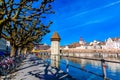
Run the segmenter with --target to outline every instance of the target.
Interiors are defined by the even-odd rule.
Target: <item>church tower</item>
[[[81,36],[80,39],[79,44],[83,45],[84,43],[83,38]]]

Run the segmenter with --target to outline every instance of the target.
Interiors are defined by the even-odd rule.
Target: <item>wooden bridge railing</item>
[[[60,52],[65,53],[119,53],[120,55],[120,49],[78,49],[70,48],[72,49],[68,49],[64,50],[66,49],[61,49]],[[49,50],[34,50],[31,52],[46,52],[51,53],[51,52],[50,48]]]

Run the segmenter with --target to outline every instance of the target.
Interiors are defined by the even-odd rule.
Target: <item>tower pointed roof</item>
[[[51,38],[51,41],[60,41],[61,38],[60,37],[58,33],[56,32],[55,31]]]

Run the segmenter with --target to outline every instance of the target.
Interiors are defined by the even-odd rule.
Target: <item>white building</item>
[[[79,43],[81,45],[83,45],[87,42],[84,42],[82,37],[81,36]]]
[[[86,45],[82,45],[78,47],[75,48],[78,49],[87,49],[87,46]]]
[[[91,45],[89,45],[88,44],[87,49],[93,49],[95,48]]]
[[[108,38],[106,42],[106,49],[120,49],[120,38]]]
[[[70,48],[67,46],[65,46],[65,48],[62,49],[67,50]]]
[[[99,41],[94,40],[94,41],[89,44],[92,45],[88,47],[91,47],[93,49],[101,49],[101,46]]]
[[[106,43],[104,42],[100,42],[101,49],[106,49]]]
[[[95,40],[92,42],[91,42],[88,44],[81,39],[83,38],[80,38],[79,45],[80,43],[80,46],[75,48],[78,49],[101,49],[101,45],[100,44],[99,46],[100,42]]]
[[[82,37],[81,37],[79,42],[79,46],[76,47],[76,49],[87,49],[87,46],[85,40],[84,42]]]
[[[72,44],[72,47],[65,46],[64,49],[74,48],[77,49],[107,49],[105,50],[110,49],[120,49],[120,38],[109,38],[106,40],[104,41],[106,42],[100,42],[95,40],[92,42],[88,43],[84,42],[82,38],[81,37],[79,43],[76,43]]]

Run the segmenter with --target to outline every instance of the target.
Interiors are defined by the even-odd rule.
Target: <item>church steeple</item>
[[[83,39],[84,38],[80,37],[80,41],[83,41]]]
[[[83,45],[84,43],[83,38],[81,36],[80,39],[79,44]]]

